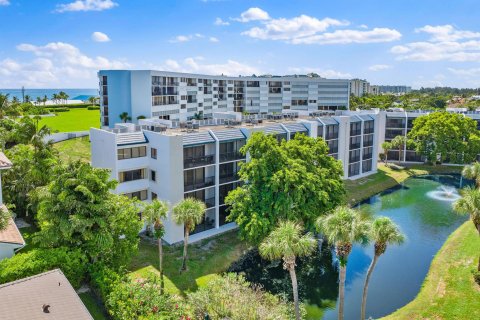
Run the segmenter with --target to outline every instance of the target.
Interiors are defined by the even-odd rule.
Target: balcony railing
[[[239,177],[237,173],[233,173],[228,175],[220,176],[219,181],[220,184],[239,180]]]
[[[245,159],[245,156],[238,151],[233,151],[235,152],[220,153],[220,162],[232,161],[234,160]]]
[[[213,164],[215,160],[214,159],[214,155],[204,155],[206,156],[184,158],[184,168],[191,168],[196,167]]]
[[[190,191],[198,189],[205,188],[211,186],[213,186],[215,182],[215,177],[213,176],[211,177],[205,177],[203,180],[191,182],[184,185],[184,191]]]

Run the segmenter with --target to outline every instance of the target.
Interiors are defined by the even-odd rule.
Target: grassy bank
[[[458,166],[440,166],[418,165],[409,166],[404,169],[396,170],[381,164],[378,167],[378,171],[376,174],[363,178],[352,181],[347,180],[345,183],[347,191],[347,201],[351,204],[358,202],[385,190],[395,186],[400,183],[413,176],[428,174],[451,173],[461,173],[462,167]]]
[[[58,150],[60,158],[64,161],[70,161],[81,160],[86,162],[90,162],[91,156],[91,152],[89,138],[88,136],[84,137],[78,138],[62,141],[54,144],[54,148]]]
[[[183,294],[188,291],[194,291],[201,286],[218,273],[224,272],[232,262],[237,260],[248,248],[246,244],[239,239],[236,231],[230,232],[189,245],[188,252],[189,259],[188,266],[188,271],[182,273],[179,271],[182,263],[183,246],[164,246],[164,262],[165,288],[170,292]],[[132,271],[132,276],[138,278],[147,278],[149,273],[154,273],[158,274],[158,247],[152,243],[142,240],[139,249],[139,253],[134,259],[130,267]]]
[[[80,131],[84,131],[88,130],[92,127],[99,128],[100,124],[100,110],[88,110],[85,108],[73,108],[66,112],[59,112],[56,116],[52,117],[43,117],[40,121],[40,125],[46,125],[55,131],[64,132]]]
[[[417,297],[410,303],[383,319],[387,320],[408,319],[480,319],[480,286],[473,281],[472,272],[475,268],[480,250],[480,238],[472,223],[468,220],[449,237],[432,262],[429,272]]]

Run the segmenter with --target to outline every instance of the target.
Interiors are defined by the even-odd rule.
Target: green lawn
[[[87,108],[74,108],[66,112],[60,112],[54,117],[43,117],[40,121],[40,125],[45,125],[49,126],[52,130],[62,132],[80,131],[84,131],[88,130],[92,127],[99,128],[100,124],[100,110],[87,110]]]
[[[395,170],[382,164],[378,165],[378,171],[376,174],[363,178],[352,181],[346,180],[345,183],[347,191],[347,200],[351,205],[365,199],[405,181],[407,178],[418,175],[438,173],[460,173],[463,167],[457,166],[442,166],[414,165],[404,168],[406,169]]]
[[[429,272],[417,297],[410,303],[383,319],[388,320],[411,319],[480,319],[480,286],[474,282],[472,274],[476,267],[480,250],[480,238],[471,221],[467,221],[450,236],[435,257],[430,267]]]
[[[164,263],[165,285],[166,290],[172,293],[178,293],[183,294],[189,291],[195,291],[198,287],[203,285],[216,274],[226,271],[230,264],[238,259],[248,248],[246,244],[239,240],[237,231],[232,231],[219,236],[203,240],[199,242],[189,245],[188,252],[189,259],[188,266],[188,271],[181,273],[180,269],[182,261],[183,246],[164,246]],[[149,273],[154,273],[158,274],[158,247],[152,244],[142,240],[140,244],[139,253],[134,259],[130,269],[133,277],[147,278]]]
[[[103,307],[104,306],[99,305],[96,299],[92,293],[90,292],[86,292],[84,293],[80,293],[79,296],[82,301],[87,308],[90,313],[95,320],[107,320],[108,318]]]
[[[91,152],[89,138],[88,136],[79,138],[72,139],[60,142],[54,144],[54,148],[58,150],[61,160],[68,161],[81,160],[86,162],[90,162],[91,158]]]

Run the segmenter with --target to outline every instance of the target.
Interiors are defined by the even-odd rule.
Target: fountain
[[[453,202],[461,198],[456,189],[457,188],[442,185],[435,190],[431,191],[427,193],[427,196],[433,199],[444,201]]]

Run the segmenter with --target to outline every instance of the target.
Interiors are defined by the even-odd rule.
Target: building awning
[[[290,132],[292,133],[299,132],[308,132],[308,129],[301,123],[286,123],[288,124],[284,124],[285,128]]]
[[[217,139],[221,142],[237,140],[242,140],[246,139],[245,135],[243,133],[240,129],[232,129],[230,130],[213,131],[213,133]]]
[[[359,117],[364,121],[370,121],[375,119],[368,115],[358,115],[358,117]]]
[[[321,117],[316,119],[321,123],[325,125],[338,125],[338,123],[334,118],[330,117]]]
[[[270,125],[266,127],[265,128],[264,130],[265,134],[272,134],[276,135],[281,134],[285,134],[287,133],[283,127],[279,124],[274,124],[276,125]]]
[[[143,133],[144,132],[131,132],[127,133],[120,133],[116,134],[116,138],[117,144],[118,146],[127,145],[138,144],[147,143],[148,141]]]
[[[204,131],[206,132],[188,133],[184,135],[183,136],[183,146],[187,146],[198,145],[204,144],[215,143],[215,139],[212,136],[208,131]]]
[[[349,117],[350,122],[360,122],[363,120],[358,116],[354,115]]]

